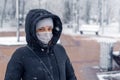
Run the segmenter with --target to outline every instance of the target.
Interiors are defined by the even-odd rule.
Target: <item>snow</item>
[[[114,51],[113,54],[115,56],[119,56],[120,55],[120,51]]]
[[[26,43],[25,36],[20,36],[20,41],[18,43],[17,38],[16,36],[5,36],[7,37],[3,36],[5,37],[0,37],[0,45],[4,45],[8,46],[15,45],[25,45]],[[0,27],[0,32],[16,32],[17,30],[17,28],[15,26],[17,25],[14,26],[10,24],[11,23],[3,23],[3,27]],[[20,27],[20,29],[19,27],[20,31],[24,31],[24,29]],[[9,26],[13,26],[14,27],[11,27]]]
[[[119,40],[120,40],[120,32],[119,28],[120,30],[118,23],[117,22],[113,23],[109,24],[111,25],[103,26],[105,28],[100,28],[99,32],[99,36],[95,35],[95,32],[85,32],[81,35],[79,30],[77,28],[76,32],[75,29],[67,27],[67,25],[64,25],[63,34],[65,34],[73,36],[84,36],[88,37],[89,40],[92,39],[99,41],[97,42],[102,41],[107,41],[105,40],[110,41],[111,41],[115,42]],[[94,24],[93,25],[94,27]]]
[[[81,25],[80,29],[78,30],[83,31],[90,31],[94,32],[99,31],[99,27],[100,29],[99,25]]]
[[[112,41],[113,42],[120,41],[120,34],[119,27],[118,23],[114,22],[116,23],[111,23],[110,25],[106,26],[104,26],[103,30],[102,27],[99,31],[99,36],[95,35],[95,33],[93,32],[84,32],[84,34],[82,35],[80,34],[79,29],[75,30],[74,28],[68,27],[66,27],[68,26],[64,24],[63,26],[63,30],[62,33],[65,34],[70,35],[74,37],[75,36],[86,36],[87,37],[86,40],[97,40],[99,42],[103,41],[107,41],[111,42]],[[13,37],[6,36],[8,37],[0,37],[0,45],[22,45],[26,44],[25,36],[20,37],[20,42],[17,42],[17,38],[15,36]],[[15,31],[18,29],[15,27],[9,27],[9,25],[8,24],[4,24],[4,28],[0,28],[0,32],[7,32],[10,31],[8,32],[12,31],[10,32]],[[20,31],[24,31],[24,28],[23,28],[21,29],[20,30]],[[60,43],[59,40],[58,43]]]
[[[20,41],[18,43],[17,38],[18,37],[13,36],[15,37],[0,37],[0,45],[5,45],[9,46],[14,45],[25,45],[26,43],[25,37],[23,36],[24,37],[20,37]]]
[[[120,80],[120,75],[119,71],[113,71],[109,72],[105,72],[97,73],[97,76],[99,80]]]
[[[0,45],[8,46],[19,45],[23,45],[27,44],[26,41],[26,40],[25,36],[20,36],[20,41],[18,43],[17,38],[16,36],[11,36],[13,37],[9,36],[5,36],[7,37],[0,37]],[[17,30],[17,28],[15,26],[11,27],[9,26],[12,26],[8,23],[7,25],[7,23],[5,24],[4,22],[3,27],[0,27],[0,32],[16,32]],[[23,30],[25,29],[20,27],[20,31],[25,31]],[[57,43],[60,44],[60,40],[59,39]]]

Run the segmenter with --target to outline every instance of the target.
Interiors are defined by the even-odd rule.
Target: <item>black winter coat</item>
[[[45,10],[41,9],[36,9],[32,10],[27,14],[25,26],[26,36],[27,45],[23,47],[17,49],[13,54],[8,64],[5,76],[5,80],[41,80],[76,80],[76,76],[75,76],[73,68],[67,55],[64,48],[60,45],[56,44],[60,36],[62,29],[62,24],[58,16],[55,15]],[[42,43],[42,42],[37,39],[36,34],[36,23],[40,20],[47,17],[51,17],[52,18],[54,23],[54,27],[52,33],[53,31],[53,36],[51,40],[51,44],[50,45],[46,45]],[[52,67],[52,68],[50,67],[51,65]],[[54,57],[51,57],[52,56]]]

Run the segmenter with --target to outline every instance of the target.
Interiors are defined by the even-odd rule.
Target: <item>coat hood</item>
[[[46,10],[42,9],[33,9],[29,11],[26,17],[25,26],[26,38],[26,42],[27,40],[28,45],[33,47],[34,46],[38,46],[43,48],[48,46],[44,44],[40,41],[39,41],[36,35],[36,25],[38,22],[39,21],[45,18],[52,18],[53,20],[53,26],[54,24],[53,28],[53,32],[52,30],[53,36],[54,37],[52,37],[50,46],[52,46],[56,44],[61,34],[62,30],[62,23],[60,19],[57,15],[53,14],[50,12]]]

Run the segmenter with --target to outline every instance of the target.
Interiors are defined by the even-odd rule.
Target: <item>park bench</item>
[[[81,25],[79,29],[80,33],[83,34],[83,32],[95,32],[96,35],[100,35],[99,34],[100,27],[97,25]]]

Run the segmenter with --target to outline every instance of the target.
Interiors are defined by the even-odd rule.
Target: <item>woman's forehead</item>
[[[50,18],[46,18],[41,20],[36,24],[36,29],[43,27],[50,26],[48,27],[53,27],[53,20]]]
[[[37,28],[37,29],[48,28],[54,28],[51,26],[45,26],[41,27]]]

